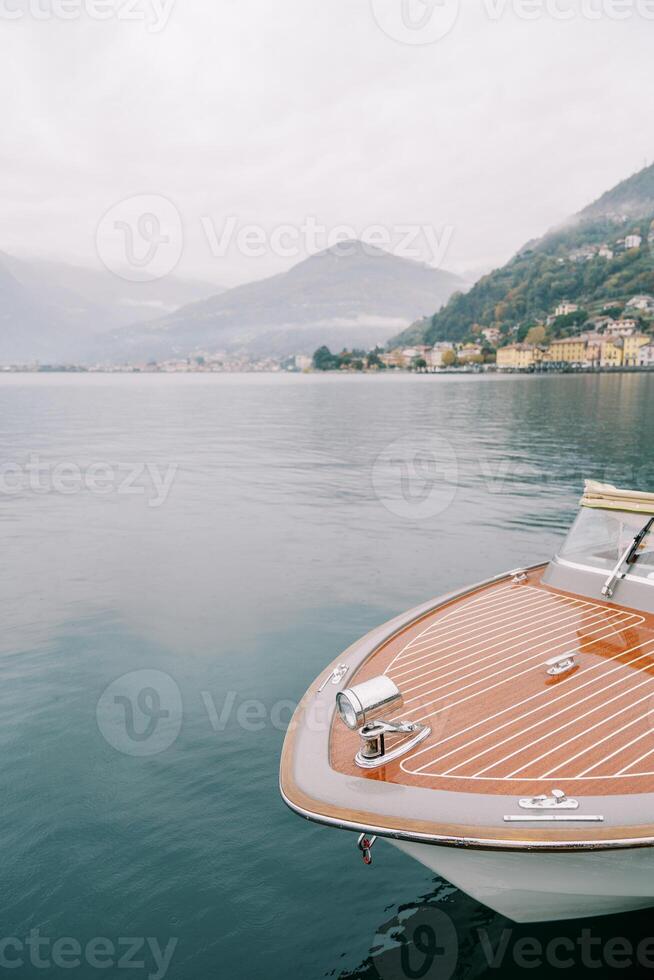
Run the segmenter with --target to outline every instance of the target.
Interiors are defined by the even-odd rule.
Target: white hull
[[[584,852],[512,852],[455,848],[392,840],[393,844],[484,905],[517,922],[549,921],[589,917],[635,910],[654,906],[654,848],[645,848]]]

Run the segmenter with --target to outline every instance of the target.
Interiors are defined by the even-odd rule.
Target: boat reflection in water
[[[559,975],[580,978],[606,978],[620,971],[631,978],[651,977],[654,966],[654,922],[648,910],[598,918],[534,924],[517,924],[480,905],[470,897],[441,881],[430,893],[402,906],[379,927],[371,943],[369,954],[358,967],[339,973],[340,980],[486,980],[524,980],[525,975],[539,980]]]
[[[308,819],[357,832],[364,861],[371,863],[377,838],[384,838],[489,908],[517,922],[575,919],[654,906],[654,735],[651,712],[654,693],[654,496],[587,482],[580,513],[560,553],[549,564],[516,570],[406,613],[355,643],[309,688],[286,737],[281,768],[281,793],[290,807]],[[316,727],[306,720],[317,705],[329,710],[329,725]]]

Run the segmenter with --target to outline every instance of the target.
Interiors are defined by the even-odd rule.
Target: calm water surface
[[[277,795],[278,758],[290,709],[325,664],[370,627],[433,595],[551,553],[575,511],[584,476],[654,488],[654,376],[503,378],[10,376],[0,377],[0,527],[3,558],[0,711],[2,818],[0,936],[25,941],[34,929],[51,944],[39,952],[50,967],[32,965],[27,947],[1,946],[4,962],[23,956],[17,976],[162,976],[148,943],[120,967],[125,937],[152,937],[162,947],[177,939],[166,975],[173,980],[345,976],[366,978],[551,976],[552,969],[527,969],[515,962],[519,938],[580,937],[586,922],[512,930],[502,965],[489,968],[479,930],[496,946],[508,924],[380,841],[372,869],[362,867],[352,836],[304,823],[284,808]],[[654,913],[590,922],[596,937],[654,937]],[[407,960],[401,949],[444,929],[442,915],[453,928],[457,947]],[[52,942],[70,936],[83,948],[79,967],[56,965]],[[100,957],[88,953],[86,944],[98,936],[110,941]],[[588,975],[614,975],[600,962]],[[587,971],[578,956],[568,976]]]

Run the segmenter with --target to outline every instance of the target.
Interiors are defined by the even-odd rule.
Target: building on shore
[[[625,250],[629,250],[636,249],[640,248],[642,243],[642,239],[641,235],[637,234],[632,234],[627,236],[626,236],[624,244]]]
[[[579,307],[577,304],[564,300],[559,305],[555,310],[554,315],[555,319],[561,316],[567,316],[575,313],[579,311]]]
[[[638,329],[638,322],[634,319],[623,319],[616,321],[607,328],[607,332],[613,335],[623,337],[628,337],[634,334]]]
[[[654,368],[654,343],[650,341],[648,344],[640,347],[638,353],[638,364],[642,367]]]
[[[649,314],[654,314],[654,297],[644,294],[635,296],[627,303],[627,310],[637,310]]]
[[[431,349],[426,359],[430,368],[435,369],[441,369],[446,366],[444,363],[444,358],[446,354],[454,354],[454,345],[448,342],[437,342]]]
[[[482,335],[489,345],[493,347],[497,347],[501,341],[502,337],[501,329],[494,327],[489,327],[482,330]]]
[[[554,340],[550,345],[545,356],[545,361],[552,363],[558,363],[575,366],[582,366],[586,360],[588,343],[586,339],[581,337],[572,337]]]
[[[482,346],[478,344],[468,343],[457,349],[457,356],[458,360],[463,363],[477,360],[483,358],[483,350]]]
[[[543,353],[541,349],[535,345],[523,343],[514,343],[498,349],[497,354],[497,367],[501,369],[510,370],[529,370],[534,368],[543,358]]]
[[[402,350],[398,349],[394,349],[379,356],[381,360],[387,368],[394,369],[402,369],[408,366]]]
[[[601,344],[601,352],[599,366],[603,368],[614,368],[623,366],[623,358],[624,352],[623,350],[624,340],[620,338],[605,337]]]
[[[651,343],[651,338],[642,334],[636,333],[628,337],[623,338],[623,364],[626,366],[639,366],[639,353],[641,348],[647,346]]]

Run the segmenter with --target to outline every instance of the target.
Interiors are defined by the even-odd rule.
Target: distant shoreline
[[[647,374],[654,373],[654,365],[645,366],[587,367],[575,367],[540,370],[498,369],[494,367],[450,368],[431,370],[411,370],[398,368],[382,370],[367,369],[361,370],[297,370],[271,369],[209,370],[198,367],[190,367],[184,370],[161,370],[128,366],[123,367],[89,368],[80,365],[70,366],[56,366],[24,367],[18,366],[0,367],[0,376],[29,375],[92,375],[165,376],[202,375],[207,376],[259,375],[282,376],[336,376],[359,377],[364,376],[387,377],[429,377],[436,378],[440,376],[477,377],[515,376],[522,377],[537,377],[583,375]]]

